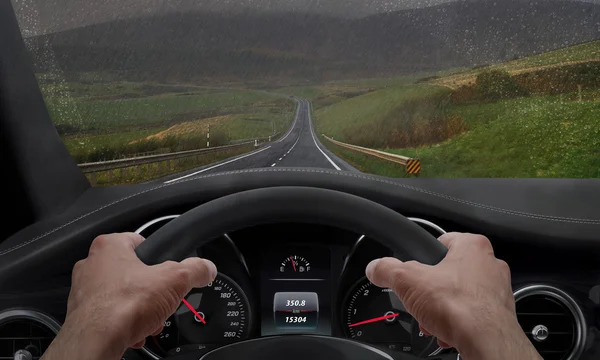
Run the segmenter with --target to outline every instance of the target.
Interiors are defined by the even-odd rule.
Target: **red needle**
[[[366,320],[352,324],[349,325],[349,327],[353,327],[366,324],[380,321],[395,317],[399,315],[398,313],[394,313],[392,314],[386,315],[379,317],[374,318]]]
[[[193,307],[187,300],[183,299],[182,300],[182,301],[190,310],[202,323],[206,325],[206,321],[204,319]]]
[[[295,272],[297,271],[296,268],[293,257],[291,255],[290,258],[293,268],[294,273]]]

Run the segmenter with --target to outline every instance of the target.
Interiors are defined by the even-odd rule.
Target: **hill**
[[[57,65],[68,73],[81,72],[118,71],[120,75],[135,80],[246,81],[256,79],[284,79],[320,81],[336,79],[385,76],[499,62],[600,38],[597,26],[600,21],[600,6],[591,3],[551,0],[540,2],[511,0],[507,1],[461,1],[425,8],[379,14],[357,19],[346,19],[313,14],[248,12],[243,14],[203,13],[174,13],[107,22],[29,39],[39,72],[47,71]],[[48,57],[47,45],[53,49],[53,57]]]
[[[600,40],[590,42],[531,56],[524,57],[516,60],[494,65],[485,68],[479,68],[435,79],[432,82],[436,84],[447,86],[454,88],[466,84],[473,83],[477,74],[483,70],[506,70],[512,75],[516,75],[544,70],[561,68],[566,66],[596,62],[600,61]]]

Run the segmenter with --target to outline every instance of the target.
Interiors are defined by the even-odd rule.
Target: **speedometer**
[[[405,309],[398,296],[389,289],[376,287],[367,278],[363,278],[354,285],[344,301],[344,313],[342,317],[346,336],[357,340],[384,347],[393,351],[407,352],[420,356],[434,355],[441,351],[433,337],[429,337],[420,331],[418,323]]]
[[[155,358],[185,353],[192,351],[207,351],[217,346],[245,339],[248,335],[250,316],[249,302],[239,285],[230,278],[222,274],[218,274],[215,280],[206,287],[192,290],[186,297],[174,314],[165,321],[163,330],[159,335],[148,338],[144,349],[147,353]]]

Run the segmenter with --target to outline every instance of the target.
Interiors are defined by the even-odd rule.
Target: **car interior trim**
[[[428,220],[416,217],[408,217],[408,219],[414,222],[428,227],[438,232],[442,235],[447,233],[443,228],[436,224]]]
[[[515,302],[516,303],[520,300],[533,295],[543,295],[548,296],[558,301],[568,308],[575,320],[576,326],[576,337],[574,347],[570,355],[564,359],[567,360],[577,360],[582,354],[585,347],[587,336],[587,327],[584,315],[580,307],[572,297],[564,291],[554,286],[542,284],[532,284],[521,288],[514,292]]]
[[[329,341],[336,341],[344,343],[350,343],[354,346],[357,346],[373,352],[389,360],[394,360],[390,355],[381,350],[367,344],[342,338],[335,337],[331,337],[319,335],[295,335],[301,337],[318,338],[325,339]],[[229,346],[233,346],[241,344],[238,342],[236,343],[232,343],[220,348],[215,349],[207,353],[199,359],[202,360],[211,355],[212,352],[218,351]],[[265,338],[258,338],[246,340],[245,342],[251,342],[264,341],[265,339],[282,337],[285,335],[278,335]],[[288,334],[284,336],[289,336]]]
[[[165,187],[189,181],[238,174],[273,172],[282,172],[295,173],[299,172],[310,173],[318,173],[344,177],[349,177],[378,182],[402,188],[413,191],[430,195],[450,201],[504,214],[548,221],[561,222],[591,225],[600,225],[600,219],[594,219],[576,218],[557,216],[551,216],[506,209],[462,199],[406,184],[357,173],[317,169],[293,168],[267,168],[263,169],[250,169],[203,175],[197,177],[193,177],[172,183],[160,185],[139,191],[99,207],[35,237],[6,249],[0,251],[0,257],[39,240],[55,232],[79,221],[97,212],[137,196],[157,190]]]
[[[15,308],[6,310],[0,312],[0,325],[12,320],[16,320],[21,319],[31,320],[39,323],[43,325],[52,331],[57,336],[61,328],[60,323],[50,316],[46,314],[34,309],[24,308]]]
[[[176,215],[170,215],[157,218],[150,221],[144,224],[137,229],[135,231],[136,234],[142,234],[142,232],[148,228],[153,225],[167,220],[171,220],[181,215],[178,214]]]

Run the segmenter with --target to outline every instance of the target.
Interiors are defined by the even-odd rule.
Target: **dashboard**
[[[370,344],[389,353],[402,352],[421,357],[434,356],[442,352],[435,339],[421,332],[418,323],[407,313],[398,297],[389,289],[378,288],[369,282],[364,275],[365,266],[374,258],[395,255],[378,243],[361,235],[325,226],[289,224],[280,224],[255,227],[227,234],[190,254],[209,259],[215,263],[219,271],[217,278],[205,288],[193,290],[184,300],[178,309],[165,323],[162,333],[148,338],[142,352],[153,359],[190,353],[199,356],[223,345],[252,338],[293,334],[307,334],[348,338]],[[153,220],[136,231],[146,237],[177,216],[173,215]],[[426,220],[413,218],[417,223],[437,237],[445,232],[442,228]]]
[[[27,348],[37,358],[48,346],[64,322],[73,264],[86,256],[92,239],[98,234],[139,230],[146,237],[175,216],[214,199],[244,190],[274,186],[303,186],[341,190],[376,202],[407,216],[421,218],[420,225],[437,237],[443,230],[480,233],[490,237],[496,256],[510,265],[518,319],[525,333],[545,360],[590,360],[600,358],[600,262],[596,220],[583,220],[593,213],[597,189],[593,183],[568,181],[484,180],[393,180],[335,172],[262,169],[243,173],[227,173],[166,185],[145,184],[122,187],[93,189],[63,212],[36,223],[0,243],[0,305],[0,359],[12,359],[15,349]],[[402,353],[432,360],[457,359],[456,351],[438,349],[436,340],[419,333],[417,325],[389,290],[376,288],[364,279],[364,268],[373,259],[394,254],[374,240],[339,228],[295,222],[260,226],[227,233],[188,255],[209,258],[218,266],[219,276],[210,286],[192,291],[170,319],[165,322],[162,333],[147,339],[145,349],[126,351],[123,360],[144,360],[168,357],[174,360],[198,359],[213,349],[241,341],[296,334],[310,334],[353,340],[368,344],[397,359]]]

